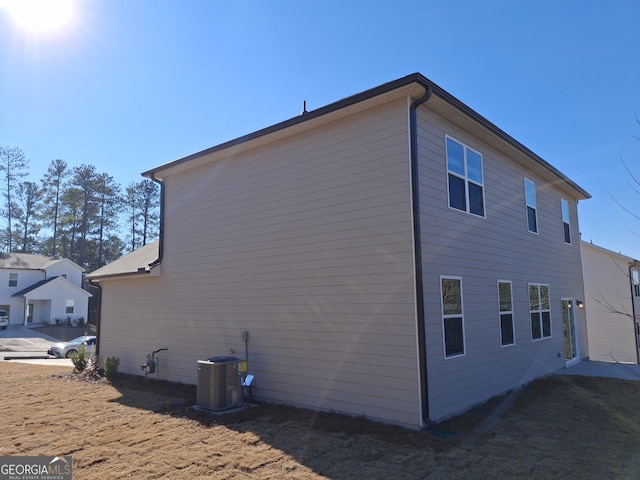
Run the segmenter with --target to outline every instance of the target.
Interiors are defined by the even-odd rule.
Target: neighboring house
[[[590,360],[638,364],[639,355],[638,348],[638,335],[640,328],[636,312],[640,312],[640,262],[634,259],[595,245],[591,243],[582,242],[582,260],[584,276],[586,318]]]
[[[584,297],[576,203],[590,195],[544,160],[422,75],[413,74],[143,173],[162,185],[162,230],[156,258],[145,254],[137,266],[125,258],[88,275],[102,287],[101,355],[119,357],[121,371],[139,374],[144,352],[164,348],[160,379],[197,384],[197,360],[217,355],[247,356],[250,373],[255,374],[254,396],[259,399],[358,415],[419,429],[586,357],[585,313],[574,306]]]
[[[9,325],[27,325],[69,320],[75,322],[79,319],[87,320],[89,293],[81,288],[85,272],[83,268],[68,259],[50,257],[41,255],[21,253],[0,253],[0,308],[8,311]]]

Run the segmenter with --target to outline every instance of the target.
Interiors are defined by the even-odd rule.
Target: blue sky
[[[300,114],[303,99],[310,110],[414,72],[422,73],[562,171],[594,196],[579,206],[582,239],[640,259],[640,221],[617,206],[611,195],[640,216],[640,186],[634,186],[621,161],[622,156],[639,179],[640,173],[640,128],[635,119],[640,116],[640,3],[636,0],[539,0],[535,2],[431,0],[380,2],[246,0],[241,2],[199,0],[75,0],[72,22],[57,31],[27,31],[20,27],[0,0],[0,145],[21,148],[30,160],[30,180],[39,180],[52,159],[61,158],[71,165],[94,164],[99,172],[108,172],[123,186],[142,179],[141,172]]]

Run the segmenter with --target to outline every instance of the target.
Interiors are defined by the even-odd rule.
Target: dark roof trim
[[[104,279],[107,279],[120,277],[141,276],[145,276],[143,275],[149,276],[151,272],[147,268],[142,267],[135,271],[121,272],[102,275],[95,276],[95,277],[88,275],[86,278],[92,282],[99,282]]]
[[[203,156],[229,148],[270,134],[358,103],[409,85],[414,83],[432,92],[455,108],[475,121],[486,129],[538,163],[554,175],[566,182],[586,198],[591,198],[591,195],[550,164],[481,115],[418,72],[409,75],[343,99],[312,111],[306,112],[298,116],[215,146],[142,173],[143,176],[153,179],[157,172],[172,167],[182,164]]]

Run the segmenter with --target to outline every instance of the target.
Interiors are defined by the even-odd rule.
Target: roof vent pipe
[[[303,115],[307,113],[308,113],[306,107],[306,100],[304,100],[303,103],[303,109],[301,113],[301,115]]]

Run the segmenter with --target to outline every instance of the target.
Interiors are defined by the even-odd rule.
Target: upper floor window
[[[534,233],[538,233],[537,211],[536,202],[536,194],[535,183],[525,177],[524,181],[527,216],[527,225],[528,231]]]
[[[532,339],[536,340],[549,337],[551,336],[551,320],[549,294],[549,286],[541,284],[529,284],[530,313],[531,317]]]
[[[572,244],[571,243],[570,218],[569,205],[568,201],[564,199],[561,199],[561,203],[562,217],[564,233],[564,242],[568,244]]]
[[[499,310],[501,337],[501,346],[512,345],[515,343],[514,338],[514,322],[513,313],[512,290],[512,283],[509,281],[498,281]]]
[[[441,277],[441,291],[443,322],[444,337],[445,357],[451,357],[464,355],[465,351],[462,294],[462,287],[461,278],[457,277]]]
[[[632,269],[632,277],[634,296],[639,297],[640,297],[640,274],[638,270],[634,269]]]
[[[10,273],[9,276],[9,281],[8,286],[11,287],[16,287],[18,284],[18,273]]]
[[[483,167],[481,154],[447,136],[446,141],[446,150],[448,178],[449,207],[480,216],[485,217],[484,204]]]

